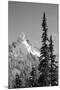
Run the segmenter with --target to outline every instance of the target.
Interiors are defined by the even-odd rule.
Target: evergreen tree
[[[51,74],[51,86],[55,86],[58,85],[58,70],[57,61],[55,61],[56,55],[54,55],[53,51],[54,53],[53,45],[54,47],[52,39],[52,34],[50,37],[49,49],[50,51],[50,56],[51,68],[50,72]]]
[[[21,84],[22,84],[20,77],[18,74],[19,73],[17,73],[15,78],[13,88],[21,88]]]
[[[48,45],[47,41],[48,43],[48,38],[47,31],[47,29],[48,31],[47,26],[46,20],[45,11],[43,15],[42,28],[43,32],[42,37],[42,46],[40,50],[41,52],[41,57],[39,58],[41,58],[39,66],[39,69],[41,73],[40,77],[38,81],[38,82],[40,85],[41,86],[49,86],[49,67],[48,63],[49,59],[49,52],[48,54],[49,50]]]
[[[37,87],[38,85],[38,73],[39,75],[38,69],[37,71],[35,67],[32,67],[31,76],[29,79],[29,87]]]
[[[15,49],[16,47],[16,42],[12,42],[12,45]]]

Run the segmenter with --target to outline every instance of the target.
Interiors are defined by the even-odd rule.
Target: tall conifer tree
[[[41,57],[39,58],[41,58],[39,66],[39,69],[41,73],[40,77],[38,81],[38,84],[39,82],[41,86],[49,86],[49,79],[48,75],[49,71],[49,67],[48,63],[49,59],[49,55],[48,51],[49,52],[48,45],[47,41],[48,43],[48,39],[47,30],[48,30],[46,20],[45,11],[43,15],[42,26],[42,32],[43,30],[42,39],[42,46],[40,50],[41,52]]]
[[[51,86],[55,86],[58,85],[58,67],[57,64],[58,66],[56,59],[55,61],[56,55],[54,55],[54,49],[53,48],[54,44],[53,46],[52,34],[50,37],[50,41],[49,45],[50,55],[51,67],[50,74],[51,72]]]

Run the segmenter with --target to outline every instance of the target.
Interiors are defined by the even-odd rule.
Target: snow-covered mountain
[[[17,48],[13,50],[15,58],[16,57],[19,55],[16,53],[16,50],[20,48],[20,46],[23,50],[23,53],[25,49],[25,54],[28,53],[30,53],[35,56],[40,57],[40,53],[38,49],[36,47],[32,47],[34,46],[30,43],[30,41],[26,39],[26,37],[24,33],[21,33],[19,37],[18,38],[16,44],[17,42],[16,47]]]
[[[11,46],[10,44],[9,47],[9,51],[8,56],[9,54],[8,59],[8,73],[9,77],[8,75],[9,79],[8,77],[9,81],[8,79],[9,83],[8,81],[9,85],[9,88],[13,88],[14,83],[13,83],[17,73],[18,73],[18,76],[19,74],[21,78],[23,83],[22,82],[22,87],[24,87],[28,84],[24,84],[26,83],[26,77],[28,80],[31,76],[32,68],[34,67],[36,70],[37,75],[36,78],[40,77],[39,76],[38,66],[39,64],[39,58],[37,57],[40,57],[40,54],[38,49],[32,46],[32,45],[29,40],[27,40],[25,35],[23,32],[22,35],[21,33],[19,37],[18,37],[16,42],[12,42]]]

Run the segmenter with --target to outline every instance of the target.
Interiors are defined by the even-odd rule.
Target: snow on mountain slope
[[[34,55],[38,57],[40,57],[40,53],[38,49],[33,47],[33,46],[28,43],[30,42],[27,42],[26,38],[24,33],[23,33],[19,36],[18,41],[20,42],[25,45],[25,46],[27,50],[27,51],[33,55]]]
[[[17,40],[18,41],[14,43],[13,41],[12,46],[12,54],[11,52],[12,56],[17,57],[20,55],[20,56],[25,55],[27,55],[27,53],[31,53],[32,55],[36,57],[40,57],[40,54],[39,49],[35,48],[37,47],[33,47],[33,46],[30,42],[30,41],[26,39],[26,37],[24,33],[21,33]]]

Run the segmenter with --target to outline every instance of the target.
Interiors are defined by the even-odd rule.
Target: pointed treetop
[[[46,16],[44,11],[43,16],[42,28],[43,27],[47,27],[46,20]]]
[[[47,19],[46,18],[45,11],[43,14],[43,20]]]
[[[53,45],[52,35],[50,35],[50,42],[49,46],[51,51],[55,51],[53,49],[54,43]]]
[[[51,34],[50,37],[50,42],[53,43],[52,36]]]
[[[50,42],[52,39],[52,35],[50,35]]]

